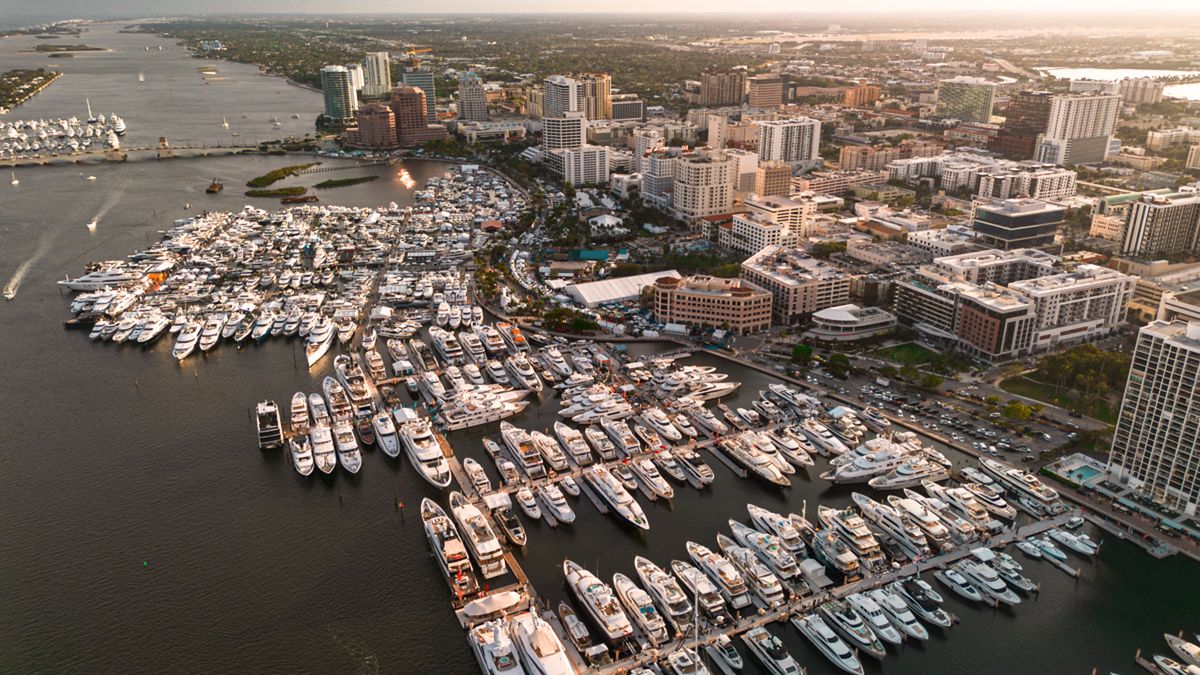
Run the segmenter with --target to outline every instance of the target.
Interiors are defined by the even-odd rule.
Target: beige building
[[[802,251],[778,246],[771,246],[761,250],[742,263],[741,278],[769,291],[773,297],[772,314],[775,323],[782,325],[793,325],[820,310],[849,303],[852,276],[842,273],[835,265],[811,257]]]
[[[781,107],[783,100],[783,82],[780,74],[770,73],[753,75],[747,79],[748,87],[748,105],[753,108]]]
[[[1185,165],[1187,169],[1200,170],[1200,144],[1190,146]]]
[[[747,334],[768,330],[771,324],[772,293],[741,279],[728,279],[705,276],[693,276],[682,279],[666,277],[657,280],[653,287],[655,317],[662,322],[724,329],[737,334]]]
[[[805,238],[811,235],[816,226],[816,216],[819,208],[812,193],[802,193],[790,197],[776,196],[756,196],[745,199],[743,203],[749,214],[766,222],[784,224],[797,238]]]
[[[777,195],[786,196],[790,194],[792,175],[791,168],[787,163],[780,161],[762,162],[756,169],[754,192],[761,197]]]
[[[723,152],[698,152],[682,154],[675,163],[672,202],[672,209],[680,219],[690,223],[700,218],[729,212],[732,208],[737,181],[738,163]]]

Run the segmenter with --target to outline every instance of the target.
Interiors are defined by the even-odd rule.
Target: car
[[[1042,432],[1041,436],[1044,441],[1048,442],[1052,441],[1052,436],[1048,433]]]
[[[1074,432],[1070,432],[1067,436],[1068,439],[1073,440],[1077,439],[1078,437],[1078,433]]]

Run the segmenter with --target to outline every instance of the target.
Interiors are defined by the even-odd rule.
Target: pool
[[[1093,467],[1085,465],[1074,469],[1067,473],[1067,478],[1081,484],[1085,484],[1103,473],[1101,471]]]

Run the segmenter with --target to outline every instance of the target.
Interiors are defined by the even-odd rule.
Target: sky
[[[1150,0],[1141,3],[1119,0],[943,0],[840,0],[835,4],[808,2],[801,0],[665,0],[648,3],[643,0],[607,0],[601,3],[564,3],[559,0],[43,0],[0,0],[0,22],[7,24],[19,19],[45,20],[74,17],[151,16],[215,13],[302,13],[325,14],[348,13],[443,13],[448,12],[501,13],[562,12],[731,12],[746,13],[831,14],[831,7],[840,13],[953,12],[1021,11],[1032,12],[1031,19],[1050,6],[1055,13],[1076,12],[1083,18],[1095,13],[1135,13],[1144,18],[1149,11],[1157,14],[1169,12],[1200,16],[1200,0]],[[1162,14],[1165,23],[1177,18]]]

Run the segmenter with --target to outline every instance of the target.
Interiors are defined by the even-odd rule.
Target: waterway
[[[1129,68],[1038,68],[1038,70],[1059,79],[1088,79],[1113,81],[1129,78],[1141,78],[1145,77],[1160,78],[1197,75],[1198,71]],[[1188,83],[1186,84],[1169,84],[1164,87],[1164,97],[1190,100],[1200,100],[1200,83]]]
[[[478,669],[448,605],[449,593],[429,554],[418,513],[420,498],[440,496],[407,466],[370,449],[359,477],[300,478],[280,453],[257,451],[248,409],[264,397],[284,402],[297,390],[316,391],[329,363],[308,372],[299,342],[276,340],[238,350],[227,345],[177,366],[165,341],[148,349],[90,342],[84,334],[62,328],[69,300],[53,283],[91,260],[121,257],[154,240],[170,221],[201,208],[271,207],[274,200],[246,200],[238,188],[246,179],[297,159],[285,157],[228,157],[24,169],[16,189],[0,180],[0,282],[21,276],[16,298],[0,306],[0,356],[5,378],[0,394],[0,558],[0,672],[114,672],[473,673]],[[1163,652],[1162,631],[1198,630],[1195,597],[1200,567],[1182,558],[1155,561],[1130,544],[1109,539],[1099,560],[1087,562],[1077,582],[1045,563],[1027,563],[1028,574],[1043,583],[1042,594],[1011,611],[972,608],[948,599],[963,624],[867,669],[901,675],[924,673],[1043,673],[1134,672],[1132,656],[1139,646]],[[672,505],[646,505],[652,530],[636,535],[599,515],[587,500],[571,500],[579,519],[569,528],[530,524],[530,543],[518,556],[539,593],[555,604],[566,596],[559,565],[568,556],[609,578],[641,553],[661,564],[683,557],[688,539],[711,545],[730,517],[744,519],[747,500],[782,512],[849,502],[850,490],[802,477],[784,491],[737,478],[713,459],[717,480],[705,493],[682,487]],[[110,63],[87,65],[91,77],[121,80],[158,59],[168,71],[191,75],[194,61],[181,52],[141,51]],[[249,69],[233,109],[317,109],[317,95],[282,84],[298,101],[284,106],[272,98],[272,82]],[[405,203],[410,193],[391,179],[322,193],[323,202],[352,204]],[[45,115],[71,114],[89,85],[86,77],[65,78],[34,100]],[[771,626],[811,674],[835,672],[789,625]],[[730,405],[745,405],[771,378],[700,354],[692,361],[717,365],[745,384]],[[130,120],[152,119],[161,98],[132,89],[111,107]],[[558,402],[550,398],[514,421],[521,427],[545,429],[553,423]],[[460,456],[485,457],[478,439],[495,428],[455,432],[450,439]],[[214,112],[192,107],[181,120],[164,120],[151,136],[185,134],[191,119],[211,120]],[[407,162],[401,167],[369,169],[390,174],[405,168],[420,182],[443,171],[437,163]],[[100,46],[154,39],[92,31],[82,41]],[[223,177],[228,188],[217,197],[202,194],[212,176]],[[349,171],[300,177],[298,183],[357,174]],[[83,60],[62,62],[68,77]],[[101,213],[95,234],[83,225]],[[656,347],[633,345],[635,355]]]

